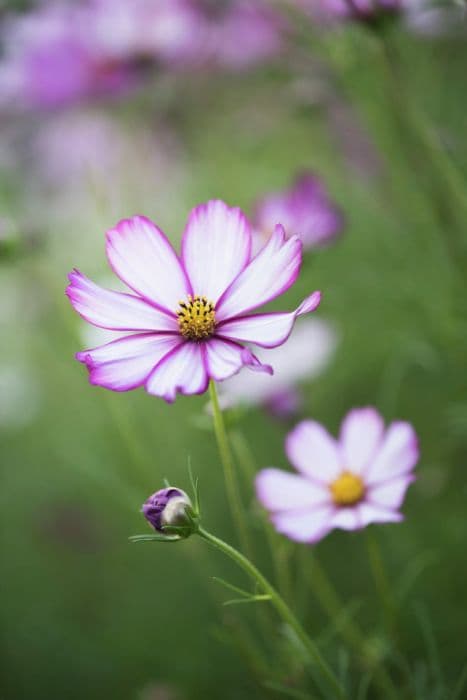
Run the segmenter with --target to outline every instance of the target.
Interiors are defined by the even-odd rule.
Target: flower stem
[[[251,557],[251,548],[242,505],[240,495],[238,483],[235,472],[232,454],[228,438],[223,415],[219,403],[217,389],[215,382],[210,380],[209,388],[212,406],[214,430],[223,467],[227,496],[235,525],[238,532],[241,545]]]
[[[249,559],[234,548],[214,535],[199,527],[197,534],[215,548],[221,551],[238,564],[247,574],[251,578],[259,585],[265,594],[269,595],[272,604],[282,619],[295,633],[311,659],[336,694],[336,698],[345,698],[344,692],[335,674],[326,662],[315,644],[305,631],[298,620],[280,595]]]
[[[373,533],[368,532],[366,540],[369,563],[377,591],[381,599],[383,610],[386,629],[387,633],[390,638],[394,638],[395,634],[395,606],[393,597],[391,591],[391,586],[388,580],[378,540],[374,537]]]

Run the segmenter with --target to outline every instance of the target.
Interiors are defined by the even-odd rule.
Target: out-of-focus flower
[[[185,526],[189,527],[192,519],[186,511],[192,509],[191,500],[185,492],[177,488],[169,487],[158,491],[148,498],[142,506],[143,515],[153,528],[158,531],[163,532],[165,527],[170,526]]]
[[[194,0],[194,5],[199,11],[199,26],[203,41],[200,47],[200,55],[204,54],[206,60],[220,67],[235,70],[241,70],[276,56],[282,48],[285,25],[284,18],[262,0]]]
[[[135,294],[124,294],[101,288],[76,270],[69,275],[70,283],[66,291],[74,308],[87,321],[97,326],[125,333],[110,344],[77,353],[77,359],[88,367],[90,383],[118,391],[125,391],[144,385],[148,392],[173,403],[178,393],[188,395],[206,392],[209,380],[223,381],[244,367],[272,373],[272,367],[263,364],[241,343],[252,343],[269,349],[287,341],[297,316],[316,310],[320,301],[320,292],[311,293],[293,312],[253,314],[246,313],[278,297],[295,282],[301,265],[302,246],[297,236],[287,239],[283,228],[279,224],[259,254],[251,258],[251,226],[242,212],[216,199],[192,209],[183,235],[181,261],[161,230],[145,217],[138,216],[122,221],[107,233],[107,255],[112,269]]]
[[[332,202],[324,185],[315,175],[306,172],[298,177],[290,188],[281,192],[272,193],[260,199],[256,205],[254,212],[253,222],[256,232],[263,238],[268,238],[276,225],[279,221],[289,234],[298,235],[306,249],[312,248],[330,243],[343,229],[343,215],[337,206]]]
[[[350,411],[342,423],[339,440],[335,440],[318,422],[307,420],[302,422],[287,436],[286,449],[289,460],[301,474],[295,475],[273,468],[265,469],[258,474],[256,482],[257,496],[262,504],[271,514],[272,521],[278,531],[297,541],[313,543],[321,539],[333,529],[356,530],[371,523],[398,522],[404,518],[399,511],[407,488],[414,479],[412,471],[418,460],[419,453],[415,431],[408,422],[393,422],[385,431],[383,419],[375,409],[369,407]]]
[[[320,373],[330,361],[337,342],[336,332],[330,324],[320,319],[311,319],[298,322],[286,345],[281,346],[268,352],[268,358],[274,367],[274,375],[269,377],[259,373],[252,374],[241,373],[223,383],[220,392],[220,400],[223,407],[228,408],[239,404],[250,405],[262,405],[278,417],[289,417],[299,411],[303,402],[302,396],[298,386],[299,382],[308,380]],[[261,351],[258,358],[263,359]]]

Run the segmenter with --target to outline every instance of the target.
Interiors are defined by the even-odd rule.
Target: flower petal
[[[222,381],[232,376],[241,370],[245,366],[258,371],[273,372],[269,365],[264,365],[247,349],[236,343],[212,337],[205,345],[206,361],[206,366],[209,377],[218,381]]]
[[[292,510],[310,508],[331,503],[330,493],[325,486],[316,484],[300,476],[273,468],[267,468],[259,472],[255,480],[257,498],[266,509],[273,511],[288,511]]]
[[[146,333],[123,337],[99,347],[81,352],[76,355],[77,359],[88,366],[90,383],[116,391],[126,391],[143,385],[151,372],[161,359],[181,342],[180,337],[176,335]]]
[[[259,314],[232,319],[219,324],[216,332],[222,336],[234,340],[254,343],[263,347],[271,348],[282,344],[287,340],[293,328],[294,322],[298,316],[314,311],[320,303],[321,293],[316,291],[305,299],[295,311],[288,313],[275,313]]]
[[[161,311],[140,298],[128,294],[107,290],[97,285],[76,269],[68,275],[70,282],[66,292],[73,307],[86,321],[102,328],[123,331],[137,330],[170,331],[178,331],[178,326],[175,318]]]
[[[377,483],[367,489],[367,498],[373,505],[382,507],[387,509],[396,510],[400,508],[403,502],[407,488],[415,479],[414,475],[404,475],[398,478],[389,480],[381,483]]]
[[[182,238],[182,260],[192,286],[194,295],[204,295],[215,304],[226,289],[249,262],[251,254],[251,227],[246,217],[239,208],[230,208],[221,200],[212,200],[194,208],[191,212]]]
[[[144,216],[135,216],[130,219],[120,221],[115,228],[107,231],[107,254],[110,264],[115,272],[125,284],[152,303],[171,314],[175,314],[179,302],[192,292],[178,257],[163,232]]]
[[[296,469],[309,478],[321,483],[328,484],[338,477],[343,468],[341,462],[340,452],[336,441],[318,422],[306,420],[298,424],[288,435],[286,441],[286,452],[289,459]]]
[[[271,519],[277,531],[296,541],[303,542],[314,543],[326,536],[332,527],[331,522],[333,512],[332,508],[327,507],[310,512],[301,513],[297,512],[286,512],[274,514]]]
[[[391,424],[388,429],[385,436],[370,465],[365,476],[365,480],[368,485],[373,485],[398,476],[405,474],[413,469],[418,460],[419,454],[417,438],[413,427],[408,423],[399,421]]]
[[[362,527],[359,517],[358,510],[356,507],[343,507],[336,510],[331,519],[331,527],[347,530],[355,530]]]
[[[374,456],[383,436],[384,430],[384,421],[378,412],[374,408],[369,407],[351,410],[342,422],[339,441],[341,445],[344,465],[350,471],[361,475],[369,465],[372,457]]]
[[[302,245],[297,236],[293,236],[287,240],[285,232],[282,226],[278,225],[265,245],[245,269],[238,276],[226,290],[218,303],[216,311],[216,316],[219,321],[240,315],[270,301],[287,290],[296,280],[302,260]]]
[[[380,523],[399,522],[404,519],[403,515],[399,512],[382,508],[370,503],[365,502],[357,505],[359,524],[360,522],[360,527],[364,527],[371,523]]]
[[[151,374],[146,383],[146,389],[149,393],[160,397],[171,403],[175,400],[177,393],[186,395],[199,394],[206,391],[208,384],[208,377],[205,364],[204,349],[203,344],[184,342],[163,358]]]

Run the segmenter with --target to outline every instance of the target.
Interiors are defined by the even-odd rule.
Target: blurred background
[[[2,2],[1,7],[0,108],[0,449],[2,472],[2,698],[180,700],[201,698],[308,697],[306,671],[271,612],[221,605],[230,595],[211,578],[217,575],[244,586],[243,577],[196,538],[173,546],[129,545],[128,536],[149,531],[140,511],[141,503],[167,479],[188,490],[188,459],[199,477],[205,526],[234,543],[239,541],[228,513],[221,469],[204,396],[179,398],[172,407],[140,390],[119,395],[90,385],[73,353],[100,343],[103,335],[80,320],[63,294],[73,266],[108,288],[121,289],[106,264],[103,233],[120,219],[140,212],[154,220],[177,246],[190,208],[207,199],[220,198],[250,215],[259,236],[268,236],[267,202],[289,216],[289,233],[303,233],[306,251],[301,276],[278,307],[291,308],[314,288],[324,291],[315,324],[278,356],[277,392],[232,380],[221,389],[237,457],[244,465],[244,494],[257,562],[275,581],[348,685],[349,698],[380,697],[377,689],[361,685],[368,669],[387,661],[401,691],[398,697],[460,700],[465,695],[466,540],[467,313],[465,292],[467,211],[466,32],[463,2],[431,5],[420,0],[291,0],[284,2],[193,0],[84,0],[80,2]],[[253,471],[268,465],[288,468],[283,446],[286,431],[304,415],[323,422],[334,434],[350,407],[374,404],[388,421],[397,417],[414,423],[422,447],[417,481],[408,492],[403,525],[371,527],[380,547],[395,610],[396,633],[390,634],[367,554],[365,533],[334,532],[313,549],[273,535],[272,544],[283,564],[275,577],[252,486]],[[325,567],[343,605],[340,618],[326,614],[326,601],[315,590],[319,567]],[[348,652],[341,634],[344,618],[362,626],[365,654]],[[302,209],[287,208],[306,178],[312,178]]]

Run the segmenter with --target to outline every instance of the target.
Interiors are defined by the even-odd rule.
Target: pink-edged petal
[[[178,331],[178,326],[175,318],[161,311],[140,298],[127,294],[105,289],[97,285],[76,269],[68,275],[70,282],[66,292],[74,309],[88,322],[99,327],[119,331],[142,331],[146,330],[161,331]]]
[[[238,372],[244,367],[248,367],[257,371],[272,372],[272,368],[268,365],[264,365],[247,349],[236,343],[220,339],[213,337],[205,344],[206,366],[209,377],[217,381],[222,381],[232,376]]]
[[[181,300],[191,293],[190,286],[177,255],[163,232],[144,216],[135,216],[119,222],[116,227],[107,232],[107,255],[111,266],[122,281],[139,294],[174,316]]]
[[[218,334],[230,339],[254,343],[263,347],[271,348],[280,345],[286,341],[292,331],[295,320],[299,316],[314,311],[320,303],[321,295],[320,291],[315,291],[301,303],[295,311],[288,313],[272,313],[260,314],[228,320],[220,324],[217,329]]]
[[[175,400],[177,393],[186,395],[199,394],[206,391],[208,384],[208,377],[205,364],[204,349],[203,344],[184,342],[167,355],[157,366],[146,381],[146,389],[149,393],[160,397],[171,403]]]
[[[331,522],[333,511],[332,507],[325,507],[309,512],[283,512],[272,515],[271,519],[277,531],[296,541],[301,542],[315,543],[327,535],[329,531],[332,527]]]
[[[389,426],[384,437],[365,474],[365,480],[368,485],[376,484],[410,472],[416,464],[419,456],[418,443],[414,429],[409,423],[398,421]]]
[[[342,449],[342,457],[345,467],[353,473],[362,474],[369,465],[381,442],[384,431],[384,422],[381,416],[374,408],[368,407],[351,410],[342,422],[339,441]]]
[[[404,476],[380,483],[375,484],[367,488],[367,500],[374,505],[393,510],[398,510],[402,505],[408,486],[415,480],[415,476],[411,474],[402,475]]]
[[[285,232],[282,226],[278,225],[265,245],[245,269],[238,276],[227,289],[219,301],[216,310],[216,315],[218,322],[241,315],[270,301],[287,290],[296,280],[300,268],[302,257],[302,245],[297,236],[293,236],[287,240]]]
[[[154,368],[163,357],[181,343],[180,336],[174,335],[145,333],[121,338],[96,348],[77,353],[76,358],[87,365],[89,372],[89,379],[91,383],[116,391],[126,391],[143,385]]]
[[[204,295],[215,304],[226,289],[249,262],[251,254],[251,227],[246,217],[239,208],[231,208],[219,200],[212,200],[194,208],[191,212],[182,238],[182,260],[195,295]]]
[[[380,523],[401,522],[404,518],[402,514],[396,511],[387,509],[365,502],[357,506],[358,513],[359,527],[365,527],[371,523]]]
[[[260,471],[255,480],[257,498],[266,509],[272,511],[289,511],[298,509],[313,508],[317,506],[332,505],[329,490],[323,485],[314,483],[300,476],[274,468],[268,468]]]
[[[334,513],[331,519],[331,527],[347,530],[355,530],[361,527],[358,510],[356,507],[344,507],[342,508],[338,508]]]
[[[336,441],[318,422],[306,420],[298,424],[288,435],[286,441],[286,452],[289,459],[295,468],[309,478],[321,483],[328,484],[338,477],[343,469],[338,445]]]

